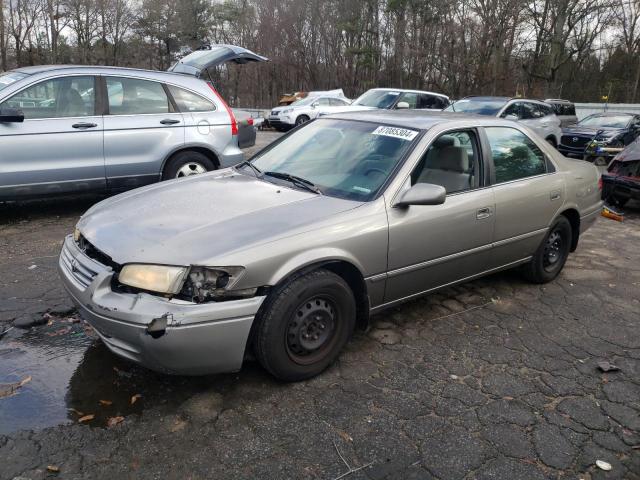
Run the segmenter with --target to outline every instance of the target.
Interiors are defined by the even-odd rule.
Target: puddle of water
[[[95,415],[89,426],[104,427],[110,417],[140,413],[146,408],[159,405],[176,406],[197,392],[210,387],[214,384],[223,390],[236,381],[237,376],[229,375],[198,377],[180,377],[158,374],[127,362],[112,354],[100,341],[86,335],[81,323],[70,324],[63,319],[57,319],[53,325],[38,327],[27,332],[19,332],[0,341],[0,383],[14,383],[30,375],[32,380],[19,389],[15,395],[0,399],[0,435],[26,429],[36,430],[60,424],[76,422],[83,415]],[[132,405],[131,398],[137,394],[142,396]]]

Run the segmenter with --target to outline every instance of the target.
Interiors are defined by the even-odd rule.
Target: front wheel
[[[534,283],[546,283],[551,281],[556,278],[564,266],[568,257],[572,242],[572,230],[571,225],[566,217],[560,216],[550,228],[548,233],[529,263],[524,266],[524,274],[527,279]]]
[[[356,307],[354,295],[348,284],[339,276],[327,270],[320,269],[294,278],[271,292],[258,319],[253,341],[255,354],[262,366],[274,376],[285,381],[298,381],[318,375],[336,359],[354,329],[356,314]]]
[[[296,127],[303,124],[308,122],[311,119],[306,115],[300,115],[300,116],[296,118],[295,125]]]

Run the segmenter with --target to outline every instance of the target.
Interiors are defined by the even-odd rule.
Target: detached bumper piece
[[[96,331],[102,340],[113,353],[151,369],[165,373],[195,375],[235,371],[241,368],[249,332],[255,316],[265,297],[261,296],[247,299],[197,304],[178,300],[172,300],[145,293],[130,294],[114,292],[111,287],[114,270],[86,256],[69,235],[65,240],[58,267],[64,286],[77,306],[81,315]]]

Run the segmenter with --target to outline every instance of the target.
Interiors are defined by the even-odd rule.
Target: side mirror
[[[394,207],[407,207],[411,205],[439,205],[445,203],[446,193],[446,189],[439,185],[423,183],[417,183],[402,194],[399,200],[395,203]]]
[[[313,103],[312,103],[311,107],[314,108],[318,107],[319,106],[319,102],[315,102]]]
[[[409,103],[407,102],[401,101],[397,103],[396,108],[397,109],[409,109],[410,107]]]
[[[518,116],[514,114],[508,114],[502,117],[507,120],[515,121],[519,120]]]
[[[24,122],[24,114],[21,110],[14,108],[10,108],[4,107],[6,108],[0,108],[0,123],[20,123]]]

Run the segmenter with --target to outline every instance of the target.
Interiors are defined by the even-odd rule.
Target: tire
[[[295,127],[297,127],[309,121],[311,119],[306,115],[301,115],[297,117],[295,123]]]
[[[162,180],[168,180],[207,172],[216,169],[215,165],[208,157],[201,153],[194,151],[183,151],[177,153],[168,160],[163,171]],[[191,171],[194,173],[187,173]]]
[[[572,242],[572,229],[569,221],[565,216],[560,216],[553,224],[539,247],[530,262],[524,266],[523,271],[525,278],[531,282],[540,284],[549,282],[556,278],[562,269],[568,257]]]
[[[337,357],[354,330],[356,318],[356,302],[351,288],[341,277],[327,270],[319,269],[293,278],[271,292],[258,318],[253,340],[254,353],[262,366],[276,378],[286,381],[299,381],[316,376],[328,367]]]

